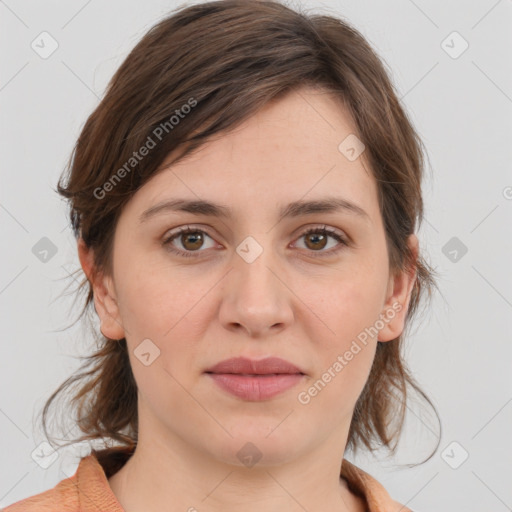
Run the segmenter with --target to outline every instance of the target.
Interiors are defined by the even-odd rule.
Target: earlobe
[[[78,239],[78,252],[79,258],[82,268],[93,288],[94,302],[95,309],[101,323],[100,329],[103,335],[108,338],[117,340],[125,337],[125,332],[123,327],[112,278],[101,273],[94,272],[94,257],[92,249],[88,248],[82,238]]]
[[[400,273],[390,277],[388,288],[388,296],[381,314],[381,318],[385,325],[379,332],[378,341],[384,342],[393,340],[402,334],[405,326],[405,321],[412,293],[417,276],[416,263],[418,255],[418,240],[415,234],[411,234],[409,238],[408,243],[414,256],[414,268]]]

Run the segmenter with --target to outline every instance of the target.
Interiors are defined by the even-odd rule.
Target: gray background
[[[403,101],[427,147],[432,176],[425,181],[426,221],[419,232],[421,246],[442,276],[432,307],[411,333],[406,354],[411,369],[438,409],[444,430],[438,452],[429,462],[411,469],[399,469],[396,464],[421,462],[435,446],[436,423],[413,407],[396,459],[361,454],[351,460],[377,478],[395,499],[420,512],[512,510],[511,462],[512,388],[512,346],[510,342],[512,302],[511,242],[512,192],[512,74],[510,63],[512,28],[512,4],[511,0],[462,2],[396,0],[388,2],[356,1],[300,2],[314,11],[343,16],[365,35],[389,67]],[[70,310],[71,298],[63,295],[70,273],[78,267],[75,242],[67,223],[65,205],[53,191],[85,119],[97,104],[111,75],[144,33],[179,2],[166,1],[0,1],[0,34],[2,49],[0,68],[1,155],[0,222],[3,241],[0,287],[2,356],[1,361],[0,440],[1,446],[0,507],[48,489],[76,470],[77,454],[88,450],[85,445],[59,452],[59,458],[45,470],[30,456],[45,439],[33,425],[35,416],[53,390],[79,366],[78,355],[86,355],[88,333],[79,325],[59,332],[76,318],[78,309]],[[53,54],[44,60],[30,46],[46,30],[60,45]],[[43,236],[55,245],[56,253],[45,262],[36,253]],[[455,30],[470,46],[459,56],[463,41],[451,35]]]

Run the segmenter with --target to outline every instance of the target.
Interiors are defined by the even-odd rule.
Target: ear
[[[79,238],[77,243],[79,259],[83,270],[92,286],[94,295],[94,305],[101,322],[100,330],[105,337],[116,340],[121,339],[125,337],[125,331],[122,323],[116,296],[112,278],[99,273],[94,273],[94,257],[93,250],[87,247],[82,238]]]
[[[405,324],[405,320],[412,292],[417,275],[416,262],[418,257],[419,243],[416,234],[411,234],[408,240],[408,244],[414,256],[414,268],[409,270],[410,274],[404,271],[396,275],[391,275],[388,284],[386,301],[380,317],[385,325],[383,329],[379,331],[378,340],[383,342],[390,341],[398,337],[403,332]]]

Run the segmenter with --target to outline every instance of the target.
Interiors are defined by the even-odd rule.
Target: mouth
[[[268,400],[283,393],[299,384],[304,379],[305,375],[301,373],[289,374],[227,374],[205,372],[221,390],[229,394],[245,401],[259,401]]]
[[[288,390],[297,385],[305,378],[305,374],[300,368],[288,361],[277,357],[270,357],[260,360],[256,360],[243,357],[238,357],[222,361],[204,372],[222,391],[245,401],[259,401],[268,400]]]
[[[207,369],[205,373],[220,374],[232,374],[254,376],[269,375],[300,374],[304,375],[304,372],[298,367],[292,363],[281,358],[275,357],[269,357],[259,360],[242,357],[235,357],[220,362],[212,367]]]
[[[236,375],[244,377],[268,377],[280,375],[305,375],[301,372],[293,373],[256,373],[252,374],[244,373],[240,373],[218,372],[213,372],[207,371],[204,373],[214,375]]]

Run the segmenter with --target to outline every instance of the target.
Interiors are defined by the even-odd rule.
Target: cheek
[[[120,305],[120,311],[123,322],[129,333],[135,333],[140,336],[164,340],[172,336],[173,332],[186,328],[186,324],[190,324],[189,315],[194,316],[196,308],[212,286],[211,279],[191,279],[189,273],[180,269],[164,267],[160,264],[145,264],[141,263],[125,268],[119,289]]]
[[[308,297],[305,302],[311,311],[321,322],[315,321],[314,326],[322,326],[327,335],[320,338],[329,341],[328,345],[335,345],[340,348],[365,329],[374,324],[382,308],[382,299],[385,288],[381,278],[369,272],[358,272],[354,268],[352,272],[337,273],[334,279],[318,281],[316,285],[311,285],[311,280],[305,289],[301,292],[303,297]]]
[[[181,385],[189,386],[196,377],[195,372],[199,372],[204,356],[204,341],[207,337],[206,331],[210,325],[216,310],[211,301],[211,289],[216,281],[209,278],[192,280],[183,272],[174,270],[171,275],[170,269],[158,269],[146,275],[135,272],[131,274],[135,277],[124,289],[124,309],[122,313],[123,323],[127,328],[127,338],[134,376],[141,391],[151,403],[157,404],[163,399],[163,408],[178,408],[182,406],[181,401],[188,400]],[[141,342],[147,339],[151,340],[152,344],[145,342],[149,347],[148,351],[159,355],[150,366],[143,366],[137,359],[137,354],[142,353]],[[165,389],[165,399],[158,393]]]
[[[329,402],[345,397],[348,404],[352,403],[360,393],[368,377],[375,353],[378,331],[373,329],[381,311],[384,285],[381,279],[369,272],[353,273],[338,278],[336,283],[325,283],[316,287],[310,287],[307,304],[314,313],[310,327],[309,338],[315,341],[319,362],[319,374],[315,376],[321,380],[320,387],[327,383],[322,400]]]
[[[328,291],[321,298],[310,294],[309,304],[314,305],[314,312],[322,321],[314,321],[315,329],[309,333],[310,339],[315,340],[315,351],[318,355],[317,373],[311,378],[305,391],[304,400],[311,399],[312,409],[318,408],[319,414],[325,415],[325,411],[329,410],[330,419],[335,422],[340,421],[352,410],[368,378],[375,354],[377,339],[376,333],[371,330],[380,312],[380,290],[374,285],[363,286],[360,280],[341,282],[335,286],[330,286]]]

